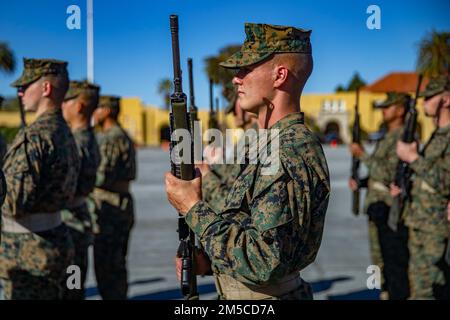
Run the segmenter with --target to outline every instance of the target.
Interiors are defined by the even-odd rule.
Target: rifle
[[[409,166],[409,164],[400,160],[397,165],[394,183],[401,188],[401,193],[393,199],[393,203],[390,209],[388,219],[388,225],[393,231],[397,231],[398,226],[405,203],[408,198],[412,184],[411,178],[412,172]],[[423,76],[419,74],[415,95],[414,99],[410,101],[404,129],[402,137],[402,141],[406,143],[412,143],[415,139],[417,123],[417,112],[416,107]]]
[[[208,128],[211,129],[217,129],[218,127],[217,114],[215,108],[214,110],[213,97],[213,81],[214,80],[210,79],[209,84],[209,92],[210,104],[209,119]]]
[[[450,236],[447,241],[447,247],[445,255],[445,260],[448,266],[450,266]]]
[[[170,98],[171,111],[170,114],[170,129],[171,135],[170,150],[172,155],[172,149],[177,148],[176,142],[172,140],[172,134],[178,129],[184,129],[189,131],[192,137],[190,117],[187,111],[187,100],[182,88],[182,81],[180,63],[179,41],[178,36],[178,15],[170,15],[170,25],[172,41],[173,66],[174,76],[174,91]],[[179,214],[178,222],[179,246],[177,252],[177,256],[181,258],[182,262],[181,283],[181,290],[186,300],[189,300],[198,298],[196,278],[194,267],[195,236],[192,230],[190,230],[183,215]],[[190,163],[174,163],[171,159],[171,170],[173,175],[182,180],[192,180],[195,176],[195,172],[193,154],[191,153]]]
[[[355,216],[359,215],[360,199],[360,180],[359,173],[360,161],[357,157],[352,156],[351,176],[356,182],[358,186],[357,190],[353,191],[352,200],[352,211]],[[359,87],[356,90],[356,95],[355,112],[355,116],[352,131],[352,142],[359,144],[361,143],[360,121],[359,106]]]
[[[198,109],[195,103],[194,85],[193,78],[193,63],[191,58],[188,58],[188,65],[189,85],[189,94],[190,92],[189,99],[189,111],[192,123],[191,122],[191,127],[193,131],[194,126],[193,123],[194,121],[198,121]]]

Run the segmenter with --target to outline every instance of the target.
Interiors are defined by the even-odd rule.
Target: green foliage
[[[235,74],[235,72],[231,70],[224,68],[219,65],[221,61],[222,62],[226,60],[233,54],[238,51],[242,47],[239,45],[230,45],[223,48],[219,51],[218,55],[214,56],[207,57],[205,60],[205,71],[208,77],[208,78],[212,79],[214,83],[220,85],[222,88],[222,95],[230,104],[233,100],[235,92],[234,87],[232,84],[232,80]]]
[[[14,138],[20,129],[19,127],[0,127],[0,136],[4,138],[7,144],[11,143]]]
[[[417,63],[417,71],[429,77],[450,73],[450,32],[438,32],[433,30],[424,37],[420,42]]]
[[[173,82],[168,78],[164,78],[160,80],[158,86],[158,93],[162,95],[163,97],[166,110],[168,110],[170,106],[170,97],[173,90]]]
[[[4,98],[3,102],[0,105],[0,110],[5,111],[19,111],[19,102],[17,97],[13,97],[11,98]]]
[[[358,72],[356,72],[353,76],[348,85],[346,90],[350,92],[355,91],[360,88],[366,85],[366,82],[360,77]]]
[[[8,45],[8,44],[4,42],[0,42],[0,71],[1,71],[5,73],[12,73],[14,72],[16,67],[16,63],[15,58],[13,52]]]
[[[356,91],[356,89],[360,88],[366,85],[366,83],[360,76],[358,72],[355,72],[351,79],[346,87],[341,84],[340,84],[336,87],[335,92],[351,92]]]

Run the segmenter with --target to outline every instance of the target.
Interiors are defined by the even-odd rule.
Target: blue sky
[[[145,104],[162,105],[162,99],[157,92],[157,85],[160,79],[172,76],[172,62],[169,23],[169,14],[179,14],[181,56],[184,73],[184,91],[188,91],[186,58],[192,56],[194,63],[196,102],[202,108],[208,107],[208,80],[204,71],[204,58],[217,53],[221,47],[231,44],[240,44],[244,39],[244,22],[252,22],[289,25],[312,30],[311,39],[315,64],[313,73],[305,88],[306,93],[330,92],[340,83],[346,84],[356,70],[369,83],[392,71],[412,71],[415,67],[418,41],[431,29],[450,31],[450,2],[445,0],[409,1],[343,0],[339,1],[263,0],[220,1],[216,0],[136,0],[120,1],[94,0],[95,82],[102,86],[102,93],[141,97]],[[86,78],[86,39],[85,0],[0,1],[0,41],[6,41],[14,51],[19,66],[13,75],[0,74],[0,94],[9,96],[16,92],[8,85],[22,72],[22,57],[40,58],[51,57],[69,61],[69,73],[72,79]],[[68,30],[66,26],[66,8],[73,4],[79,5],[82,12],[82,30]],[[371,3],[381,7],[381,30],[369,30],[366,26],[367,15],[366,10]]]

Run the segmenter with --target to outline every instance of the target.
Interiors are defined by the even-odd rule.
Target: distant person
[[[400,159],[408,163],[415,176],[409,198],[404,211],[406,223],[410,231],[409,242],[410,259],[409,268],[409,277],[411,288],[411,299],[450,299],[450,267],[445,261],[445,253],[449,235],[449,227],[446,214],[450,197],[450,77],[446,75],[432,78],[421,95],[424,99],[423,107],[425,115],[432,118],[437,127],[421,152],[417,152],[417,143],[405,143],[400,140],[397,144],[397,153]],[[391,192],[395,197],[401,192],[397,186],[392,185]]]
[[[98,146],[93,129],[90,123],[92,115],[98,104],[99,98],[99,87],[86,81],[82,82],[78,81],[71,81],[62,106],[63,116],[69,125],[77,145],[78,155],[81,164],[80,169],[75,197],[62,212],[63,221],[68,227],[75,246],[75,253],[74,264],[80,268],[81,274],[81,289],[74,288],[66,290],[64,298],[72,300],[80,300],[84,299],[84,287],[88,265],[88,248],[93,242],[93,222],[87,205],[86,198],[93,190],[96,182],[96,174],[100,161],[100,155]]]
[[[62,222],[61,211],[74,198],[80,167],[75,140],[62,114],[61,106],[69,84],[67,62],[50,59],[24,59],[24,71],[20,78],[11,85],[17,88],[25,110],[36,112],[36,118],[31,124],[19,131],[11,145],[3,166],[8,190],[2,209],[2,235],[0,251],[0,277],[3,281],[4,298],[9,299],[61,299],[64,289],[67,268],[72,262],[74,252],[73,243],[67,228]]]
[[[393,198],[390,194],[390,185],[394,180],[399,159],[395,150],[396,143],[402,136],[405,118],[411,97],[407,94],[388,91],[386,100],[376,106],[382,110],[383,121],[387,127],[387,131],[382,138],[378,140],[374,152],[370,155],[366,153],[360,144],[352,143],[350,147],[352,155],[360,159],[367,165],[369,173],[368,180],[368,190],[365,201],[365,211],[369,218],[369,241],[372,258],[372,263],[380,267],[384,278],[381,299],[402,300],[407,299],[409,295],[408,270],[408,230],[404,223],[399,224],[397,232],[392,231],[387,224],[390,208],[393,202]],[[355,190],[359,187],[354,179],[350,179],[350,189]]]
[[[130,232],[134,223],[134,210],[133,199],[130,193],[130,182],[136,178],[136,156],[133,142],[118,122],[118,117],[120,110],[120,98],[113,96],[101,96],[98,108],[94,111],[94,119],[101,129],[98,139],[101,161],[97,173],[95,188],[92,194],[95,204],[95,213],[98,218],[99,233],[95,235],[94,246],[94,264],[97,283],[100,294],[103,299],[126,299],[128,287],[127,276],[127,254]]]

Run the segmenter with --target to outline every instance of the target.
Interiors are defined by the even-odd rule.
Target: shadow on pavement
[[[363,290],[357,291],[339,295],[329,295],[328,298],[330,300],[379,300],[380,290],[376,289],[365,289]]]
[[[311,282],[313,293],[317,293],[328,290],[332,287],[334,283],[344,281],[351,280],[352,278],[353,277],[345,276],[341,276],[343,277],[338,277],[331,279],[322,280],[314,282]]]
[[[129,286],[146,284],[156,282],[164,281],[166,279],[162,277],[158,277],[156,278],[147,279],[137,280],[133,281],[129,283]],[[85,296],[86,298],[95,296],[99,295],[98,288],[96,287],[89,287],[85,289]]]
[[[380,290],[372,290],[367,289],[363,290],[336,295],[329,295],[327,296],[329,300],[379,300]],[[130,300],[165,300],[184,299],[179,288],[178,288],[154,292],[130,297]],[[312,282],[311,284],[314,293],[317,293],[328,290],[337,282],[347,281],[352,279],[352,277],[347,276],[339,277]],[[199,295],[208,294],[216,292],[216,288],[214,283],[199,285],[198,288]],[[129,285],[131,286],[136,285],[146,284],[154,282],[164,281],[164,278],[160,277],[161,278],[156,278],[132,281]],[[86,288],[86,297],[90,297],[98,295],[98,291],[96,287]]]
[[[165,300],[182,299],[183,297],[179,288],[175,288],[177,289],[172,289],[163,291],[140,295],[135,296],[130,298],[130,300]],[[198,291],[200,295],[205,294],[216,292],[216,288],[214,283],[209,284],[198,285]]]

